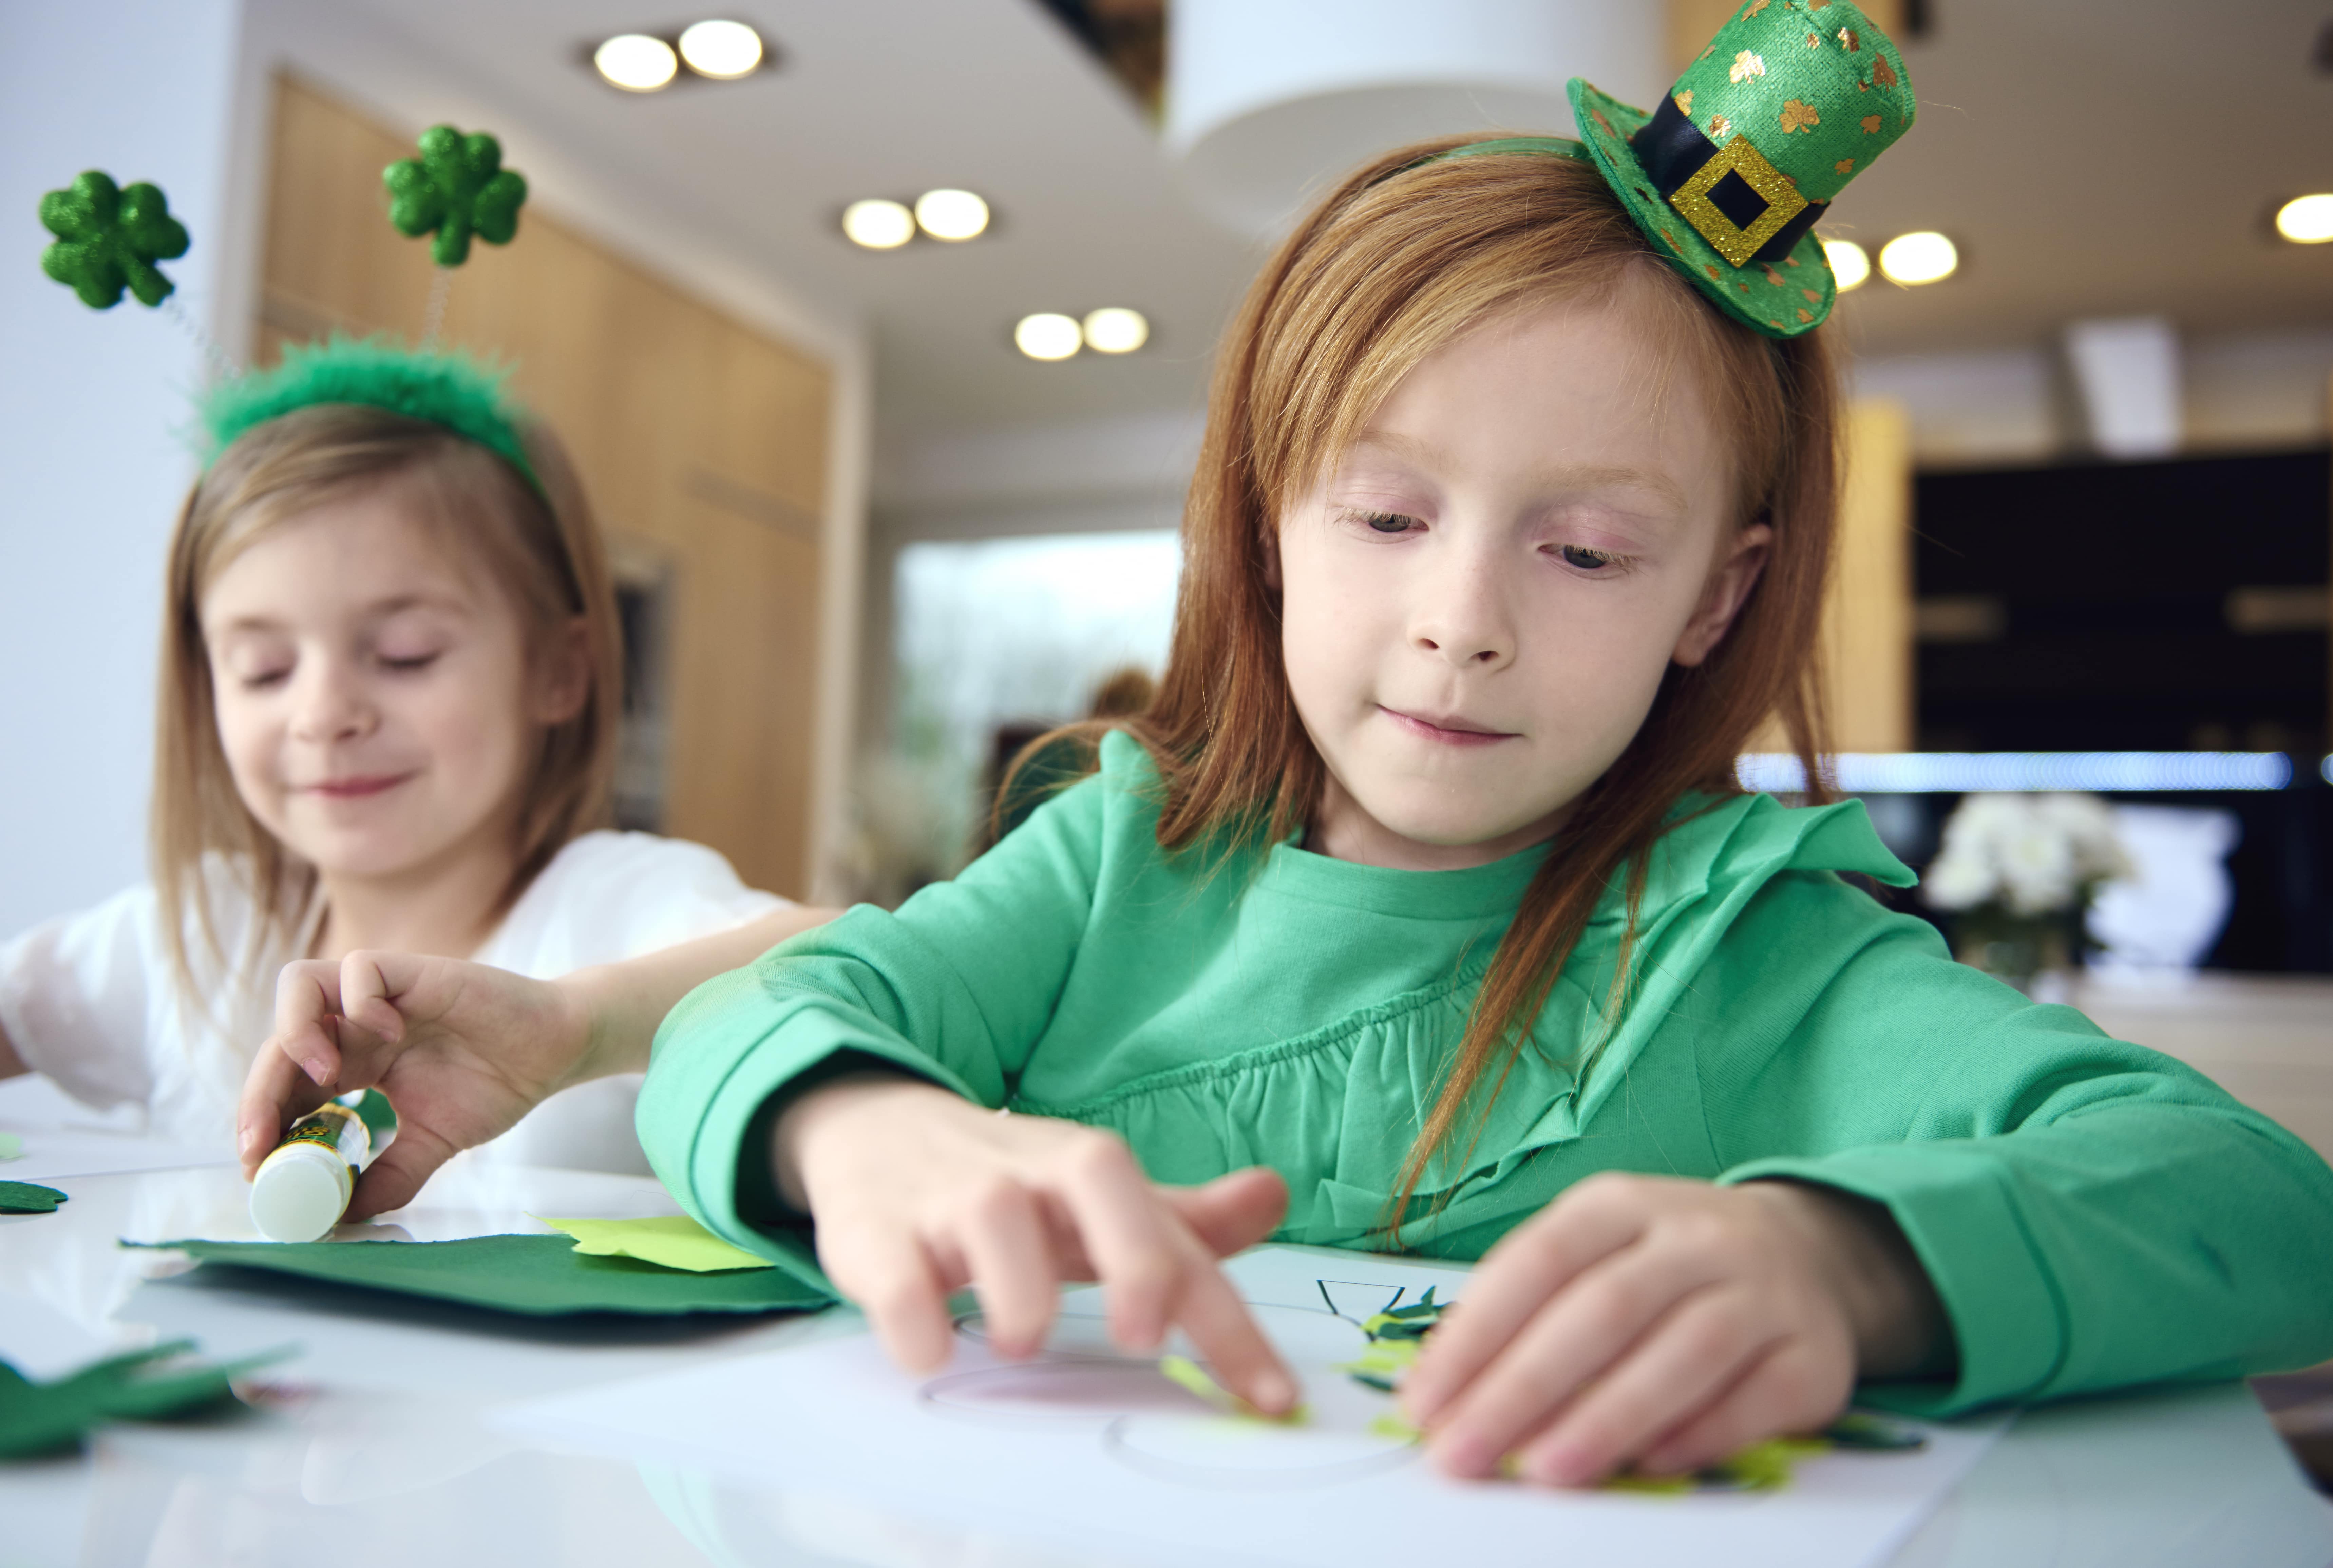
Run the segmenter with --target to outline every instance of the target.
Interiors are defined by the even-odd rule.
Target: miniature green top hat
[[[1793,337],[1822,322],[1832,306],[1837,285],[1812,227],[1834,196],[1909,128],[1916,107],[1896,46],[1848,0],[1747,0],[1649,116],[1574,77],[1568,91],[1582,139],[1600,171],[1646,234],[1701,291],[1733,316],[1767,336]]]

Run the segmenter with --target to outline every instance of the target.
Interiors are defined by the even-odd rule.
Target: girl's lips
[[[377,794],[405,782],[415,775],[406,774],[356,777],[321,782],[305,787],[308,793],[331,800],[359,799]]]
[[[1513,733],[1492,731],[1474,727],[1463,727],[1467,721],[1446,717],[1440,721],[1382,707],[1383,711],[1400,726],[1421,738],[1440,744],[1459,746],[1480,746],[1518,737]]]

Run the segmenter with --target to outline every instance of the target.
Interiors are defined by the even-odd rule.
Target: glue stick
[[[264,1236],[275,1242],[310,1242],[323,1236],[336,1225],[350,1201],[356,1177],[371,1156],[371,1131],[356,1108],[335,1101],[328,1103],[296,1120],[254,1174],[249,1202],[251,1219]]]

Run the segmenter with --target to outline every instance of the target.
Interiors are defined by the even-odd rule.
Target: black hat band
[[[1743,135],[1734,135],[1722,149],[1690,120],[1672,98],[1665,95],[1652,118],[1629,139],[1632,151],[1664,198],[1736,268],[1756,262],[1772,264],[1783,260],[1827,209],[1828,202],[1807,200]]]

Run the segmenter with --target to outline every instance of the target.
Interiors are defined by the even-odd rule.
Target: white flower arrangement
[[[2132,864],[2118,838],[2111,808],[2096,795],[2074,794],[1973,794],[1965,797],[1944,826],[1941,851],[1922,881],[1926,901],[1938,909],[1959,912],[1994,904],[2009,915],[2026,918],[2071,914],[2084,909],[2099,883],[2132,874]]]

